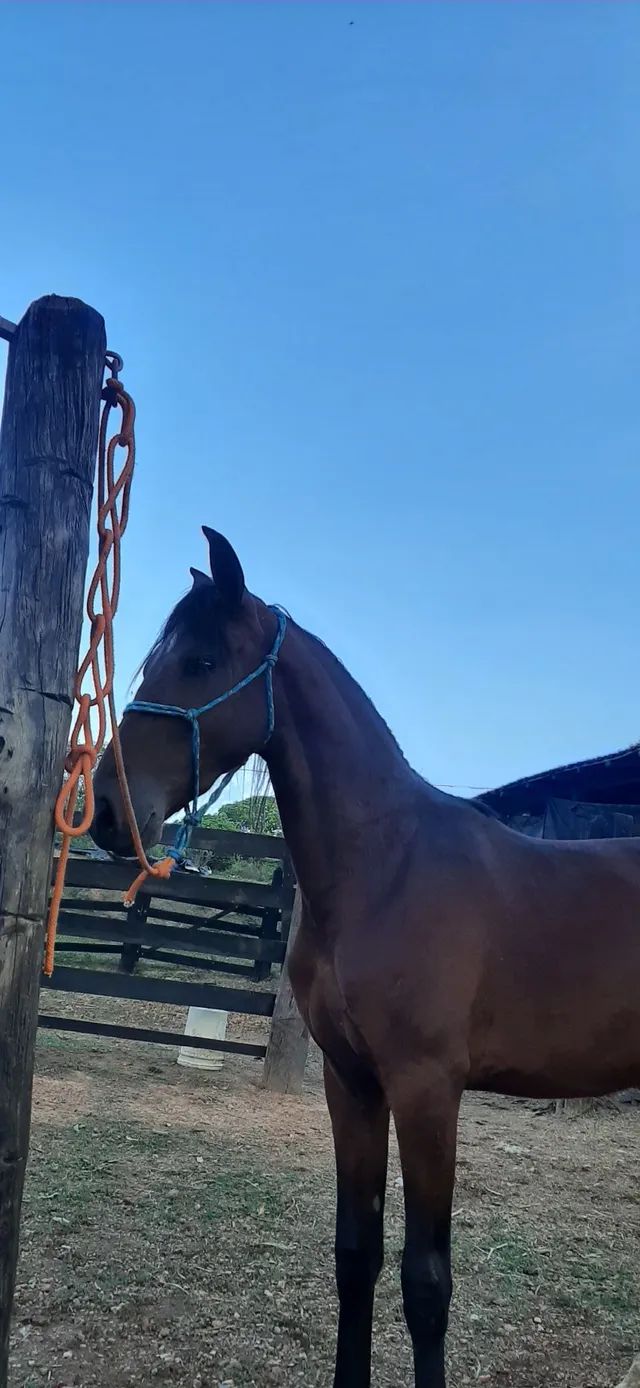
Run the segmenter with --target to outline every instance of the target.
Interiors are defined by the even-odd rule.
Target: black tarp
[[[543,816],[548,801],[553,798],[589,804],[596,803],[633,813],[640,804],[640,742],[631,747],[602,756],[550,769],[483,793],[480,798],[502,818],[509,823],[515,815]]]
[[[635,836],[640,835],[640,807],[624,805],[606,805],[551,798],[547,802],[542,831],[543,838],[560,839],[591,839]]]

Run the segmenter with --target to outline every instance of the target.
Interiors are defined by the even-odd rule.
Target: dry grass
[[[11,1388],[145,1388],[152,1384],[197,1388],[330,1385],[335,1321],[332,1266],[333,1174],[329,1129],[315,1064],[302,1100],[280,1100],[260,1092],[260,1065],[231,1061],[216,1075],[180,1069],[169,1050],[44,1034],[40,1037]],[[456,1287],[449,1348],[451,1386],[486,1382],[510,1388],[606,1388],[619,1382],[640,1345],[638,1144],[640,1120],[636,1112],[562,1120],[527,1105],[473,1098],[464,1105],[454,1220]],[[410,1357],[400,1310],[398,1267],[402,1236],[402,1195],[395,1156],[391,1167],[387,1229],[387,1262],[377,1302],[374,1382],[392,1388],[411,1382]],[[155,1023],[175,1025],[175,1015],[165,1008]]]

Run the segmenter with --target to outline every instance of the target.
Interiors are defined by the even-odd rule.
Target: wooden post
[[[302,902],[299,887],[295,895],[288,938],[287,957],[284,962],[277,994],[265,1060],[263,1082],[265,1088],[274,1092],[289,1094],[301,1093],[309,1043],[309,1033],[297,1009],[290,982],[287,960],[302,919]]]
[[[20,1212],[29,1135],[32,1080],[44,919],[50,879],[54,804],[63,771],[80,637],[101,389],[106,346],[104,322],[98,313],[77,300],[50,296],[32,304],[11,338],[0,439],[0,1208],[0,1388],[7,1386],[9,1326],[16,1272]]]
[[[281,912],[277,907],[263,912],[261,928],[259,937],[261,941],[275,941],[278,937],[278,928],[281,918]],[[271,975],[272,965],[270,961],[256,960],[253,971],[254,978],[258,981],[263,981]],[[279,889],[283,886],[284,876],[283,867],[279,865],[273,870],[271,885],[273,889]]]
[[[127,912],[126,918],[128,927],[137,927],[143,935],[152,899],[148,894],[139,893],[134,902]],[[133,943],[126,941],[122,943],[118,968],[119,972],[132,975],[138,962],[142,955],[142,946],[138,943]]]

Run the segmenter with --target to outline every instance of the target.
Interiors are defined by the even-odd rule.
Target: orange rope
[[[108,709],[112,732],[112,743],[120,791],[135,851],[142,869],[124,900],[129,905],[146,877],[168,878],[175,864],[171,857],[151,865],[143,847],[128,786],[120,742],[113,689],[114,673],[113,622],[120,598],[120,544],[128,521],[131,484],[135,465],[135,407],[132,399],[115,375],[108,379],[102,394],[103,403],[98,440],[98,562],[87,594],[87,612],[90,623],[90,643],[76,675],[74,690],[77,712],[65,765],[66,775],[55,805],[55,824],[63,838],[47,920],[43,971],[47,977],[52,977],[57,926],[72,839],[85,835],[93,820],[95,807],[92,774],[105,741]],[[110,414],[113,408],[121,409],[121,428],[107,441]],[[80,824],[74,825],[74,813],[81,781],[85,791],[84,812]],[[114,460],[117,447],[126,449],[124,464],[116,478]],[[82,690],[87,675],[91,678],[93,694]],[[93,710],[97,710],[98,727],[94,738],[92,724]]]

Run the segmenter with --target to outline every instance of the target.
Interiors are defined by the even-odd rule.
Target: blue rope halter
[[[275,729],[275,710],[273,688],[273,670],[278,660],[287,625],[287,616],[281,608],[272,605],[271,609],[277,617],[278,628],[272,648],[258,667],[228,690],[201,707],[186,709],[182,707],[136,700],[126,706],[124,713],[145,713],[180,718],[189,722],[192,732],[192,772],[193,794],[177,833],[174,847],[167,850],[167,854],[177,862],[183,861],[193,828],[198,826],[211,807],[218,799],[235,774],[237,767],[225,775],[202,808],[198,811],[198,801],[200,794],[200,717],[227,701],[261,677],[265,677],[267,716],[267,732],[263,746],[267,745]]]

